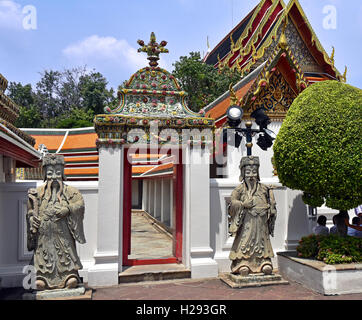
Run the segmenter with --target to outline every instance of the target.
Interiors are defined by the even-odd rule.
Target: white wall
[[[185,161],[184,170],[184,204],[183,213],[184,211],[183,222],[184,229],[183,238],[184,242],[183,259],[183,263],[191,269],[191,278],[198,278],[217,277],[218,273],[218,266],[215,260],[213,259],[214,251],[210,243],[212,234],[212,226],[211,217],[214,211],[209,207],[211,206],[210,189],[210,165],[209,167],[210,151],[208,148],[195,147],[184,149],[184,156]]]
[[[26,226],[24,217],[26,212],[27,194],[28,189],[40,186],[44,182],[38,181],[31,182],[22,182],[16,183],[0,184],[0,269],[1,287],[15,287],[22,286],[22,280],[24,276],[22,273],[23,266],[28,265],[32,255],[26,248]],[[84,198],[85,204],[84,230],[86,239],[86,244],[81,244],[77,243],[77,250],[84,268],[80,273],[80,275],[86,283],[87,281],[87,271],[89,266],[94,264],[94,253],[96,249],[97,233],[97,222],[98,182],[66,182],[66,184],[71,185],[79,189]]]

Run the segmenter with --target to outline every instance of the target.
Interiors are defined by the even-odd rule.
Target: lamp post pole
[[[241,132],[244,137],[246,137],[246,145],[245,143],[247,150],[247,156],[251,156],[252,154],[252,146],[253,148],[252,137],[254,136],[258,133],[262,133],[264,131],[257,129],[251,129],[252,125],[252,121],[248,121],[245,123],[245,127],[247,128],[235,128],[235,131],[240,132]]]
[[[240,128],[241,121],[243,114],[243,110],[238,106],[233,105],[229,107],[227,112],[228,122],[228,128],[236,131],[240,137],[240,132],[246,139],[247,156],[252,156],[252,148],[253,146],[252,139],[256,134],[261,133],[258,139],[257,144],[261,149],[266,150],[272,146],[272,142],[276,136],[272,131],[267,129],[267,125],[271,122],[269,118],[264,112],[262,108],[259,108],[252,113],[251,117],[256,119],[256,123],[261,128],[257,129],[252,129],[252,121],[249,120],[245,122],[245,128]],[[237,142],[235,139],[235,147],[239,148],[241,139],[242,138],[238,137]],[[227,131],[227,128],[223,129]]]
[[[252,145],[253,147],[252,138],[252,131],[251,126],[252,128],[252,123],[251,121],[247,121],[245,124],[246,128],[246,142],[247,152],[247,156],[251,156],[252,154]]]

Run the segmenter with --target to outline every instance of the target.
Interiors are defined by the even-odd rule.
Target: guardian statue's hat
[[[246,156],[248,157],[243,157],[241,160],[239,168],[241,169],[246,166],[249,165],[255,165],[259,167],[260,166],[259,157],[253,156]]]
[[[65,162],[64,157],[63,155],[53,154],[45,154],[43,158],[42,164],[43,170],[43,180],[46,181],[46,168],[44,167],[58,165],[62,165],[63,167],[62,174],[62,178],[64,182],[66,179],[66,177],[64,173],[64,168]]]
[[[255,156],[246,156],[241,159],[239,169],[240,167],[240,172],[241,174],[239,178],[239,181],[243,181],[245,172],[245,168],[248,164],[249,165],[257,166],[259,170],[260,165],[259,157]],[[259,171],[258,169],[258,181],[260,181]]]
[[[42,164],[43,168],[45,166],[51,165],[55,165],[59,164],[64,166],[65,164],[64,157],[63,155],[53,154],[46,154],[43,158]]]

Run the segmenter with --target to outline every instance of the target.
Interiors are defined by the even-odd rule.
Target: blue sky
[[[0,72],[10,81],[35,84],[40,78],[39,72],[48,69],[58,70],[83,65],[100,72],[108,79],[110,86],[115,88],[140,68],[148,64],[144,54],[136,53],[138,38],[148,42],[151,31],[155,32],[158,40],[168,40],[169,54],[162,55],[161,66],[171,71],[173,62],[192,51],[207,52],[207,35],[212,49],[260,0],[102,0],[0,0]],[[348,66],[347,82],[362,89],[362,78],[360,58],[362,31],[362,0],[300,0],[306,14],[321,42],[328,53],[332,52],[332,46],[336,48],[335,59],[337,68],[343,73],[344,65]],[[23,23],[24,15],[21,10],[28,5],[36,7],[37,25],[36,30],[24,30]],[[323,26],[323,19],[327,16],[323,12],[323,8],[328,5],[334,5],[337,10],[337,28],[326,30]]]

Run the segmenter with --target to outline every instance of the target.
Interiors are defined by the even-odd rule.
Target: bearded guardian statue
[[[274,255],[270,240],[270,235],[274,236],[274,228],[276,216],[276,204],[272,190],[259,182],[259,157],[248,156],[242,158],[240,165],[241,174],[240,179],[241,183],[232,193],[229,208],[229,213],[231,220],[230,231],[235,237],[229,257],[232,261],[231,268],[232,273],[246,276],[250,273],[263,273],[266,275],[271,275],[273,269],[271,259]]]
[[[43,173],[46,184],[36,189],[29,189],[28,194],[27,229],[27,243],[29,251],[34,250],[33,260],[33,264],[37,272],[36,277],[36,285],[38,290],[68,288],[75,288],[80,281],[78,270],[82,269],[82,265],[76,251],[76,241],[82,244],[86,242],[83,227],[84,209],[85,211],[84,201],[80,192],[75,188],[64,184],[64,157],[59,155],[48,154],[43,157]]]

